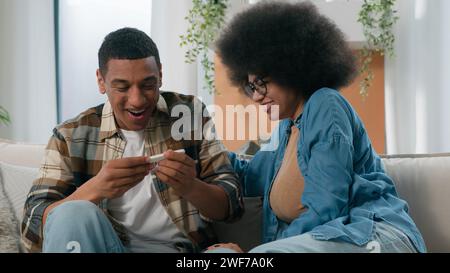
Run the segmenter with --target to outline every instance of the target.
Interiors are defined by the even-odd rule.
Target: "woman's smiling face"
[[[252,100],[264,106],[267,113],[271,120],[276,120],[281,119],[290,118],[294,120],[302,111],[303,101],[295,90],[288,89],[274,82],[268,77],[261,78],[262,81],[258,81],[258,76],[250,74],[248,77],[248,83],[256,83],[260,82],[265,86],[266,90],[266,94],[262,95],[257,92],[253,92]],[[256,86],[256,88],[264,88],[264,86]],[[276,107],[273,106],[278,106],[278,111],[276,111]]]

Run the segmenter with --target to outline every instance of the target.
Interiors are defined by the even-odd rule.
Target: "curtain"
[[[450,152],[450,81],[450,20],[448,16],[450,12],[450,0],[397,0],[398,14],[400,18],[394,30],[396,39],[395,49],[396,55],[394,59],[386,58],[385,76],[386,84],[386,116],[387,152],[392,154],[403,153],[431,153]]]
[[[188,11],[192,6],[192,1],[166,0],[153,0],[152,7],[152,21],[151,36],[157,45],[159,50],[163,73],[163,83],[162,90],[179,92],[184,94],[197,95],[198,88],[197,77],[197,64],[186,64],[184,56],[185,48],[180,47],[180,40],[179,36],[184,34],[188,27],[188,23],[184,18],[188,15]]]
[[[106,35],[120,28],[131,27],[139,29],[151,36],[152,0],[135,0],[131,1],[121,0],[59,0],[59,24],[58,41],[59,69],[58,73],[59,83],[59,121],[61,122],[74,117],[89,108],[105,102],[106,96],[99,93],[95,73],[98,66],[98,51]]]
[[[56,123],[56,101],[55,66],[54,33],[53,6],[53,0],[0,0],[0,35],[1,39],[0,48],[0,104],[8,110],[11,117],[11,122],[10,126],[0,125],[0,138],[6,138],[18,141],[41,143],[46,143]]]

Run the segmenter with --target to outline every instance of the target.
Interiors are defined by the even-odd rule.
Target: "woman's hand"
[[[238,253],[244,253],[244,252],[239,246],[239,245],[232,243],[221,243],[210,246],[206,249],[208,250],[212,250],[216,248],[226,248],[231,249],[237,252]]]

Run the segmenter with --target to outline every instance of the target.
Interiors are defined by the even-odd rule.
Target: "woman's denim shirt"
[[[290,119],[281,120],[278,127],[272,135],[270,143],[263,146],[250,162],[238,160],[235,154],[230,153],[230,159],[239,177],[246,196],[263,196],[263,243],[309,232],[315,239],[322,240],[338,239],[361,246],[366,244],[372,239],[374,221],[385,221],[405,233],[410,239],[419,252],[427,252],[422,236],[408,213],[408,204],[399,198],[392,180],[385,172],[382,161],[373,148],[363,124],[352,107],[336,90],[324,88],[315,92],[305,104],[303,113],[294,121]],[[281,165],[290,134],[290,127],[295,124],[300,130],[297,152],[299,167],[304,177],[305,184],[301,202],[308,209],[289,224],[278,219],[270,207],[269,196],[273,181]]]

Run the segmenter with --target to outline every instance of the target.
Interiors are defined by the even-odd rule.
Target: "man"
[[[22,241],[30,252],[66,252],[197,252],[215,240],[207,221],[216,220],[233,221],[243,213],[243,205],[238,180],[232,169],[223,145],[217,140],[176,140],[171,134],[171,127],[178,118],[171,117],[171,110],[178,105],[188,106],[192,111],[197,100],[193,97],[158,90],[162,84],[162,67],[156,45],[145,33],[136,29],[124,28],[108,34],[98,52],[99,62],[97,77],[100,93],[108,95],[106,103],[90,109],[56,127],[46,149],[45,160],[25,202],[25,213],[22,225]],[[148,156],[164,153],[164,160],[155,165],[148,162]],[[175,153],[176,149],[185,149],[186,153]],[[206,124],[211,118],[207,117],[200,120]]]

